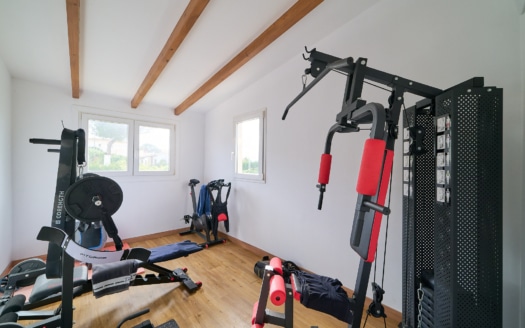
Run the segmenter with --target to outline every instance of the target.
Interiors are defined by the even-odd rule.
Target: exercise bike
[[[227,202],[230,192],[231,186],[231,182],[226,184],[223,179],[213,180],[206,185],[202,185],[200,190],[198,203],[195,194],[195,187],[201,182],[196,179],[191,179],[188,185],[190,188],[190,194],[192,199],[193,211],[193,215],[185,215],[183,219],[186,223],[190,223],[190,229],[179,233],[181,235],[196,234],[206,241],[198,245],[207,248],[219,244],[225,243],[226,239],[218,237],[218,228],[219,222],[223,222],[227,232],[229,232],[229,219],[227,209]],[[222,201],[222,187],[227,188],[226,197]]]

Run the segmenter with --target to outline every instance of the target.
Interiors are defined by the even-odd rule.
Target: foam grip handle
[[[372,196],[376,194],[380,178],[386,144],[385,140],[377,139],[367,139],[365,142],[359,175],[356,189],[358,193],[365,195]]]
[[[273,305],[279,306],[285,303],[286,298],[286,294],[284,278],[282,276],[278,275],[274,275],[270,280],[270,298]]]
[[[281,259],[277,257],[273,257],[270,261],[269,265],[272,267],[273,267],[274,272],[278,273],[280,275],[284,274],[283,273],[282,267],[282,263]]]
[[[329,183],[329,179],[331,166],[332,156],[331,154],[324,153],[321,157],[320,167],[319,172],[318,182],[325,185]]]

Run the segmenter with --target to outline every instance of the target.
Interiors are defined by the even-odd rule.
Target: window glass
[[[141,172],[149,172],[170,171],[171,164],[170,153],[171,140],[170,133],[171,132],[169,128],[156,127],[143,125],[138,125],[138,132],[139,148],[138,146],[139,161],[138,170]]]
[[[87,159],[88,171],[95,172],[107,171],[124,172],[128,171],[128,148],[129,142],[128,138],[129,132],[129,125],[125,123],[107,121],[95,119],[88,119],[87,141],[87,150],[88,148]]]
[[[81,127],[86,131],[87,163],[86,171],[96,173],[111,175],[174,175],[175,131],[174,125],[97,115],[80,112]]]
[[[265,180],[264,174],[265,170],[264,163],[264,155],[265,147],[264,143],[265,119],[265,110],[262,110],[239,116],[234,119],[235,131],[235,178],[261,181]]]
[[[259,131],[260,120],[257,116],[257,118],[250,119],[243,121],[237,123],[237,154],[238,152],[237,161],[238,173],[243,174],[259,174],[259,136],[260,138]]]

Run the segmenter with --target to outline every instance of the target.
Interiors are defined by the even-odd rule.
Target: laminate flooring
[[[261,259],[261,252],[256,250],[236,240],[230,240],[223,244],[217,245],[188,256],[158,264],[169,269],[188,268],[187,274],[195,281],[201,281],[203,285],[199,290],[191,294],[179,283],[162,284],[130,287],[127,291],[102,297],[97,299],[90,292],[74,298],[74,328],[109,327],[116,327],[121,320],[130,314],[149,308],[150,312],[130,321],[123,325],[123,328],[133,327],[145,320],[150,320],[154,326],[158,326],[173,318],[181,328],[206,327],[250,327],[253,307],[259,296],[262,281],[253,271],[254,264]],[[348,325],[328,315],[308,309],[295,300],[294,305],[294,327],[307,327],[316,326],[323,328],[349,327]],[[174,232],[173,234],[143,241],[130,242],[130,247],[140,247],[151,248],[190,239],[199,243],[203,241],[200,237],[193,235],[180,236]],[[397,327],[402,318],[398,312],[387,309],[386,327],[391,328]],[[385,328],[383,318],[370,317],[365,327],[374,328]],[[283,313],[284,307],[276,307],[268,302],[269,308]],[[362,327],[366,316],[365,312],[362,322]],[[276,327],[268,324],[264,327]],[[46,309],[53,309],[51,305]],[[367,301],[365,308],[369,307]]]

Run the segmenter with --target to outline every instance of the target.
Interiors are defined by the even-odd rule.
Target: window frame
[[[266,108],[235,116],[233,120],[234,140],[234,178],[238,180],[242,180],[265,183],[266,179]],[[259,119],[259,169],[257,174],[248,174],[239,172],[239,164],[238,155],[239,155],[237,138],[238,128],[237,129],[238,124],[257,118]]]
[[[169,122],[158,120],[154,118],[138,117],[126,117],[115,115],[112,113],[101,113],[82,110],[78,109],[79,126],[86,131],[86,143],[88,143],[89,133],[88,129],[89,119],[95,120],[128,124],[128,139],[127,152],[128,162],[126,171],[89,171],[89,162],[85,172],[88,172],[106,176],[139,177],[151,176],[176,177],[177,167],[177,158],[176,154],[177,146],[176,126],[175,122]],[[170,160],[169,171],[139,171],[139,164],[138,160],[139,152],[139,126],[145,126],[166,128],[170,130],[170,152],[169,156]],[[86,152],[88,151],[88,145],[86,145]],[[89,157],[86,155],[86,159]]]

